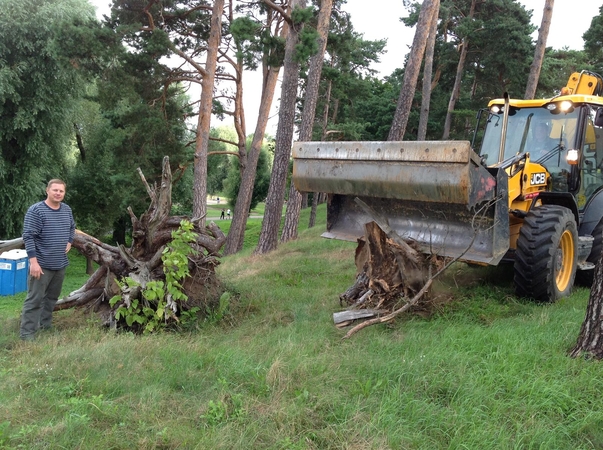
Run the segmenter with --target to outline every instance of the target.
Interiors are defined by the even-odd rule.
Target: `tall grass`
[[[57,329],[28,344],[17,340],[19,298],[8,298],[12,307],[1,308],[0,355],[0,448],[223,449],[532,449],[603,449],[603,412],[600,407],[603,387],[600,362],[567,358],[584,317],[588,291],[579,289],[570,297],[552,305],[537,305],[514,298],[507,270],[473,270],[459,264],[437,285],[438,307],[427,315],[424,310],[402,317],[394,324],[367,328],[349,340],[341,341],[345,331],[334,328],[331,314],[340,309],[337,296],[354,282],[354,244],[319,238],[325,222],[323,208],[316,228],[300,232],[300,238],[263,257],[252,256],[253,246],[223,260],[218,270],[232,297],[222,321],[206,321],[187,333],[138,336],[106,330],[82,310],[57,313]],[[80,271],[75,262],[70,270]]]

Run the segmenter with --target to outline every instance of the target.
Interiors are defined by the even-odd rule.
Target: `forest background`
[[[162,156],[169,155],[175,178],[174,213],[203,217],[208,196],[225,196],[235,214],[225,253],[236,253],[242,246],[244,231],[236,221],[263,199],[276,199],[265,207],[267,216],[276,211],[278,225],[283,203],[289,196],[288,181],[274,180],[277,162],[290,167],[288,154],[294,127],[301,128],[312,58],[319,51],[319,15],[326,2],[220,1],[113,1],[109,14],[99,21],[92,4],[84,0],[0,0],[0,149],[0,239],[19,236],[26,207],[43,196],[45,181],[56,176],[68,181],[68,203],[74,208],[78,227],[95,236],[111,233],[113,242],[125,242],[129,224],[128,205],[136,214],[145,209],[146,193],[139,188],[138,166],[151,183],[159,179]],[[469,1],[441,1],[435,37],[429,113],[424,138],[470,139],[477,110],[505,91],[516,97],[523,96],[534,54],[536,26],[524,4],[513,0]],[[334,0],[328,23],[328,37],[321,61],[319,84],[308,137],[315,140],[388,140],[405,72],[405,59],[390,74],[380,75],[374,67],[385,51],[386,40],[368,40],[354,28],[354,17],[345,11],[345,3]],[[569,73],[578,70],[602,71],[603,20],[601,7],[584,34],[584,49],[546,48],[536,96],[552,96],[565,84]],[[288,77],[293,95],[277,89],[282,64],[286,65],[289,28],[297,35]],[[404,136],[406,140],[418,139],[421,91],[416,89]],[[279,121],[290,117],[290,130],[274,138],[265,132],[275,104],[279,106]],[[407,13],[398,26],[412,30],[419,19],[420,3],[404,1]],[[467,48],[459,94],[450,115],[449,105],[463,45]],[[258,110],[247,111],[243,102],[244,89],[262,92]],[[276,231],[263,229],[264,251],[276,246]],[[255,89],[243,82],[250,73],[263,74]],[[292,98],[292,114],[283,114],[284,98]],[[253,131],[245,126],[248,117],[258,118]]]

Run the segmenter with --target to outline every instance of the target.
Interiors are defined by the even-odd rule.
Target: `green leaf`
[[[122,300],[122,296],[120,295],[114,295],[109,301],[110,306],[113,307],[114,307],[116,303]]]

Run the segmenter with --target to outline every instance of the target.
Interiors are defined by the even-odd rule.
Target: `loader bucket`
[[[364,235],[364,224],[374,220],[356,201],[356,196],[389,222],[390,227],[402,237],[416,241],[423,252],[452,257],[462,255],[461,260],[475,263],[496,265],[509,249],[509,224],[507,198],[507,176],[505,171],[483,167],[467,141],[393,142],[299,142],[293,145],[293,181],[300,192],[325,192],[329,194],[327,213],[327,230],[324,237],[354,241]]]

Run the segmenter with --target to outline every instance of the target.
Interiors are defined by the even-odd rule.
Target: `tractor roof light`
[[[568,100],[563,100],[565,101],[561,101],[559,105],[561,111],[564,112],[569,112],[573,110],[574,106],[572,102]]]
[[[568,100],[563,100],[565,101],[550,103],[546,105],[546,109],[550,111],[555,113],[559,113],[561,112],[565,113],[573,111],[574,107],[573,103],[572,102]]]
[[[490,108],[490,112],[493,114],[497,114],[503,111],[505,109],[499,105],[494,105]]]
[[[579,153],[577,149],[569,149],[567,152],[566,161],[571,165],[578,165]]]

